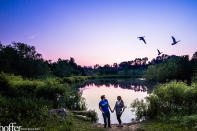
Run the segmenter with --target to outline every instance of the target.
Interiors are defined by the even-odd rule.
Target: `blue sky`
[[[67,59],[70,57],[74,57],[77,63],[82,65],[107,64],[112,64],[116,62],[128,61],[137,58],[148,57],[150,59],[157,56],[157,49],[158,49],[167,54],[183,55],[188,54],[191,56],[197,49],[197,0],[0,0],[0,41],[4,44],[10,44],[12,41],[21,42],[36,46],[36,49],[42,54],[45,59],[51,59],[55,62],[58,58]],[[172,43],[171,37],[172,35],[182,42],[174,46],[169,45]],[[148,44],[146,46],[136,38],[141,35],[144,36]]]

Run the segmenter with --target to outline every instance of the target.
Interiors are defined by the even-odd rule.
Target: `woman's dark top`
[[[122,108],[125,107],[124,104],[124,102],[120,101],[122,102],[118,102],[118,100],[115,105],[116,114],[119,115],[121,115]]]

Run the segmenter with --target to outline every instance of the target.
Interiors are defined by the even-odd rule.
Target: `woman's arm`
[[[110,106],[111,105],[108,105],[111,112],[113,112],[113,111]]]
[[[113,113],[116,108],[116,103],[117,103],[116,101],[113,111]]]
[[[126,107],[124,105],[122,113],[123,112],[124,112]]]
[[[121,104],[123,104],[123,108],[122,113],[125,111],[126,105],[125,107],[124,103]]]

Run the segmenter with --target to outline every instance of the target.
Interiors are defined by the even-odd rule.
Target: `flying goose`
[[[146,45],[146,42],[144,38],[146,36],[142,36],[137,38],[140,40],[142,40]]]
[[[160,55],[164,52],[160,52],[157,48],[158,54],[159,55]]]
[[[176,39],[172,36],[173,43],[170,45],[174,45],[178,43],[179,42],[181,41],[179,40],[180,41],[176,41]]]

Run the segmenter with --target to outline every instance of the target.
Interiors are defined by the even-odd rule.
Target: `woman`
[[[117,119],[119,123],[118,127],[123,127],[121,119],[121,116],[124,111],[126,107],[125,108],[124,103],[120,95],[119,97],[118,95],[117,100],[117,101],[113,110],[114,111],[115,109],[116,113]]]

